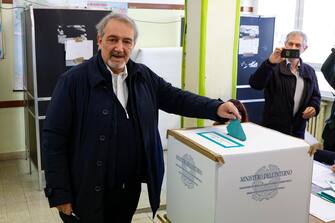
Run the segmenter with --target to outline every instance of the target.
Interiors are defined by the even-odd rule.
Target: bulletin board
[[[240,21],[239,46],[238,57],[237,91],[236,93],[237,99],[244,103],[249,115],[249,121],[260,124],[262,120],[262,114],[264,106],[264,93],[265,92],[253,89],[249,85],[249,78],[267,58],[271,55],[273,48],[275,17],[251,16],[241,16]]]
[[[78,37],[85,38],[93,41],[93,52],[95,53],[97,49],[96,32],[95,25],[110,11],[81,10],[59,9],[34,9],[35,37],[36,63],[36,68],[38,92],[38,97],[50,97],[59,75],[63,73],[71,67],[66,67],[65,52],[65,38],[73,38]]]

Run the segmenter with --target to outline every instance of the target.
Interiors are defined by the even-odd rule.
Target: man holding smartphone
[[[318,114],[320,107],[320,94],[316,75],[314,69],[310,66],[306,64],[301,60],[300,56],[307,48],[307,39],[306,34],[300,31],[293,31],[287,34],[284,48],[276,48],[269,58],[263,62],[253,75],[249,78],[249,83],[252,88],[259,90],[264,90],[265,103],[263,112],[262,125],[269,128],[303,139],[307,120]]]

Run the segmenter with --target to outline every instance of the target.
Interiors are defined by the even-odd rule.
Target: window
[[[334,18],[335,0],[321,0],[317,1],[313,0],[298,0],[294,1],[290,0],[283,0],[279,1],[275,0],[258,0],[258,15],[275,16],[276,20],[275,26],[274,47],[283,46],[287,33],[293,30],[301,30],[305,32],[308,38],[308,48],[301,57],[302,57],[303,61],[313,66],[316,71],[319,83],[319,87],[322,92],[329,92],[334,91],[327,82],[320,71],[321,64],[322,64],[330,53],[331,48],[335,46],[335,27]]]
[[[308,42],[309,48],[304,54],[304,60],[311,63],[322,64],[327,57],[331,53],[330,49],[335,45],[335,25],[334,18],[335,0],[321,0],[317,1],[313,0],[305,0],[304,4],[303,21],[303,25],[302,30],[304,30],[308,37]]]
[[[325,92],[329,93],[334,91],[327,82],[320,71],[321,64],[322,64],[330,53],[330,49],[334,46],[335,42],[335,27],[334,18],[335,0],[322,0],[318,1],[312,0],[304,0],[304,8],[302,21],[302,28],[306,33],[308,37],[308,50],[303,54],[303,58],[305,62],[310,63],[315,68],[317,75],[318,79],[319,87],[323,96],[326,94]]]
[[[294,29],[295,16],[296,6],[295,1],[289,0],[283,0],[279,1],[275,0],[259,0],[258,3],[258,13],[259,15],[270,16],[274,16],[275,18],[275,25],[274,44],[274,48],[277,47],[281,47],[285,44],[284,43],[286,37],[286,34]]]

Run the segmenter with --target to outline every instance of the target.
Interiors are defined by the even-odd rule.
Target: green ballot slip
[[[240,122],[240,120],[236,119],[232,120],[231,120],[227,127],[228,135],[229,135],[233,137],[242,141],[244,141],[246,140],[246,136],[243,130],[242,126]]]

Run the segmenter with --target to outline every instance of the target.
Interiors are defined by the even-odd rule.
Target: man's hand
[[[270,55],[269,59],[270,63],[275,64],[277,64],[284,60],[281,56],[281,53],[283,48],[276,48],[272,54]]]
[[[331,166],[331,170],[335,173],[335,164]]]
[[[241,119],[241,117],[239,113],[237,108],[236,108],[232,102],[225,102],[218,107],[217,114],[219,116],[222,118],[233,119],[237,119],[235,118]]]
[[[308,107],[303,111],[302,116],[305,120],[306,119],[312,118],[314,115],[315,117],[316,111],[314,107]]]
[[[58,210],[60,212],[67,215],[71,215],[72,211],[73,212],[71,203],[67,203],[65,204],[59,205],[56,207]]]

